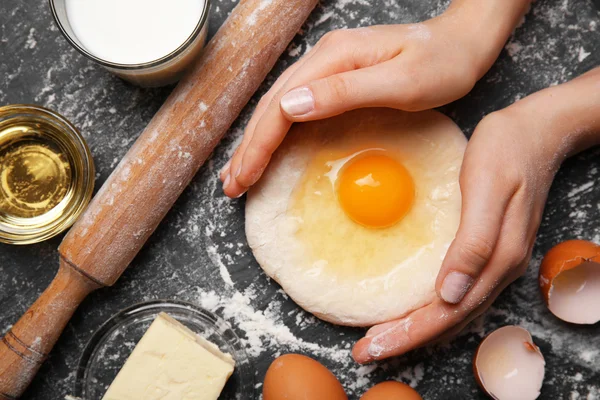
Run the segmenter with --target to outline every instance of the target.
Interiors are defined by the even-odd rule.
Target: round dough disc
[[[436,297],[434,286],[443,259],[456,233],[460,218],[461,198],[458,180],[467,140],[451,119],[435,111],[411,113],[396,110],[371,108],[352,111],[329,119],[294,125],[273,157],[261,180],[249,191],[246,206],[246,233],[249,244],[258,262],[267,274],[281,285],[285,292],[300,306],[320,318],[336,324],[352,326],[369,326],[398,318],[431,302]],[[290,209],[314,158],[324,150],[377,145],[401,156],[415,183],[416,193],[411,211],[385,235],[350,221],[340,210],[334,193],[320,226],[304,227],[300,233],[304,219]],[[314,251],[315,245],[307,242],[326,242],[322,231],[331,230],[327,240],[337,246],[337,254],[322,254]],[[322,204],[304,216],[313,219],[324,208]],[[335,241],[339,231],[339,246]],[[416,237],[428,239],[419,242]]]

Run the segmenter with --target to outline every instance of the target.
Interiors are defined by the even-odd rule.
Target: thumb
[[[499,238],[501,227],[511,195],[504,192],[505,185],[498,179],[488,179],[478,170],[475,174],[479,178],[469,179],[467,171],[461,178],[461,189],[463,197],[461,219],[456,237],[449,248],[437,278],[436,290],[440,298],[447,303],[456,304],[461,302],[491,258]]]
[[[391,70],[391,62],[388,62],[365,68],[344,72],[313,81],[305,85],[292,89],[283,96],[280,101],[280,108],[285,117],[292,122],[301,122],[328,118],[354,109],[368,107],[384,107],[402,108],[402,98],[408,85],[401,82],[404,76]]]

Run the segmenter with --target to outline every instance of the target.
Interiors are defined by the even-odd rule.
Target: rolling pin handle
[[[22,395],[51,350],[73,313],[85,297],[92,291],[102,286],[99,282],[88,276],[62,258],[61,259],[59,270],[51,284],[23,316],[6,334],[0,341],[0,400],[16,400]]]

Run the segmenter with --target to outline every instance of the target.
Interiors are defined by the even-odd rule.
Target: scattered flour
[[[581,2],[568,1],[566,6],[564,2],[552,1],[537,1],[532,4],[530,12],[525,16],[525,23],[518,27],[505,47],[506,51],[514,64],[528,80],[526,87],[531,87],[536,90],[565,82],[586,71],[578,71],[577,64],[581,63],[589,57],[593,51],[589,44],[582,46],[582,40],[596,30],[597,23],[592,16],[584,12],[580,12],[579,8],[585,9],[587,5]],[[513,83],[516,90],[522,87],[517,83]]]
[[[337,0],[337,2],[335,2],[335,8],[339,9],[340,10],[347,10],[349,5],[360,5],[371,6],[371,4],[366,0]]]
[[[591,181],[571,190],[567,195],[567,197],[573,197],[587,191],[593,187],[595,183],[594,181]]]
[[[600,354],[600,350],[596,350],[586,349],[581,352],[580,355],[581,360],[582,360],[588,363],[592,363],[596,361],[599,357],[598,357]]]
[[[514,61],[518,60],[518,54],[523,48],[523,47],[519,42],[513,41],[508,43],[505,47],[510,57],[512,57]]]
[[[221,260],[218,254],[218,247],[213,245],[208,247],[206,249],[210,259],[219,267],[219,271],[222,279],[228,286],[235,286],[228,271],[226,267]]]
[[[37,42],[34,36],[36,31],[36,29],[35,28],[31,28],[28,35],[25,48],[32,49],[36,48]]]
[[[588,213],[585,210],[579,209],[571,212],[569,215],[576,223],[581,223],[586,221],[588,217]]]
[[[297,57],[301,54],[302,50],[302,46],[293,44],[291,44],[288,50],[288,55],[291,57]]]
[[[315,21],[314,26],[317,26],[327,21],[332,18],[335,14],[335,12],[333,11],[329,11],[321,14],[321,16]]]
[[[422,380],[424,376],[424,369],[422,364],[416,364],[413,368],[409,368],[403,371],[398,375],[403,381],[408,382],[412,386],[417,386],[418,382]]]
[[[255,310],[251,302],[257,298],[257,292],[252,286],[242,292],[235,290],[224,295],[213,292],[199,294],[198,302],[202,307],[218,313],[226,319],[234,322],[236,327],[242,330],[246,335],[244,342],[251,357],[257,357],[268,349],[283,347],[290,351],[306,351],[319,356],[325,356],[337,363],[343,363],[350,358],[350,351],[337,346],[329,347],[324,347],[318,344],[309,342],[295,336],[288,326],[284,324],[278,310],[281,305],[274,301],[265,311]]]
[[[578,57],[578,61],[581,62],[585,60],[591,53],[592,52],[586,52],[584,48],[582,47],[580,47]]]
[[[208,189],[192,189],[212,199],[198,206],[198,213],[187,214],[179,232],[182,239],[205,249],[215,268],[214,288],[191,293],[191,299],[228,320],[243,338],[248,354],[255,357],[274,351],[297,351],[332,361],[340,379],[350,392],[358,393],[373,382],[372,378],[379,370],[389,368],[388,363],[359,367],[351,358],[351,340],[336,339],[335,345],[323,345],[319,338],[306,333],[319,321],[296,307],[291,318],[282,310],[286,296],[272,291],[264,276],[257,270],[255,279],[248,283],[233,281],[234,268],[245,268],[244,259],[248,254],[245,244],[228,238],[232,233],[244,227],[234,225],[240,218],[234,214],[240,210],[240,205],[222,196],[214,164],[210,161],[208,171],[212,178],[192,184]],[[131,145],[144,121],[135,111],[148,108],[147,92],[130,90],[131,97],[124,97],[115,108],[113,90],[123,90],[117,80],[90,63],[81,65],[78,54],[70,50],[67,43],[60,42],[61,52],[51,64],[43,64],[45,71],[34,84],[34,92],[23,94],[36,102],[56,109],[80,127],[93,146],[100,172],[104,178]],[[509,56],[505,61],[514,63],[523,79],[533,79],[539,88],[569,80],[574,75],[573,68],[564,67],[597,56],[589,42],[582,47],[582,38],[597,30],[597,21],[581,19],[571,10],[577,4],[587,2],[537,1],[527,21],[505,47]],[[556,355],[572,364],[595,370],[600,358],[600,351],[585,341],[583,336],[568,332],[549,315],[538,297],[536,273],[542,255],[537,252],[525,279],[509,288],[505,296],[523,300],[523,307],[500,301],[486,316],[477,320],[462,337],[477,338],[492,330],[497,322],[518,324],[527,328]],[[366,0],[337,0],[324,3],[315,21],[309,25],[307,37],[291,45],[287,53],[291,58],[309,51],[323,32],[328,29],[371,25],[378,22],[372,15],[356,12],[356,8],[372,8],[374,3]],[[41,32],[29,27],[20,30],[24,49],[41,48],[46,37],[54,39],[56,28],[51,22],[47,31]],[[395,363],[392,371],[397,371],[397,378],[417,386],[430,372],[422,363],[411,367]],[[227,160],[241,141],[243,129],[250,115],[247,111],[219,151],[218,160]],[[581,385],[573,388],[571,399],[599,399],[600,388],[584,384],[572,370],[572,381]],[[19,65],[0,72],[7,88],[26,76]],[[389,1],[389,9],[404,22],[418,22],[397,2]],[[590,181],[570,190],[567,196],[575,198],[595,189],[591,176]],[[430,16],[438,15],[448,6],[449,0],[437,0],[425,12]],[[546,28],[564,25],[564,37],[551,37]],[[592,214],[586,210],[576,210],[571,217],[577,222]],[[225,12],[232,7],[227,3],[218,1],[215,12]],[[444,375],[442,379],[444,385],[459,383],[459,379]],[[600,244],[600,230],[585,233],[596,242]],[[11,98],[0,88],[0,102],[8,103]],[[260,302],[265,293],[273,294],[267,306]],[[22,295],[23,290],[15,295],[18,303],[29,303]],[[468,363],[461,359],[457,364],[461,368],[457,374],[462,376],[464,367]],[[517,87],[518,93],[509,92],[511,97],[527,95]],[[251,15],[246,22],[249,26],[256,22],[256,16]],[[66,360],[75,365],[75,351]],[[560,50],[565,52],[566,61],[559,60]],[[18,287],[36,291],[27,283]],[[73,378],[61,376],[69,385]],[[97,82],[93,85],[89,84],[92,74]],[[123,117],[122,109],[131,115]],[[490,77],[499,79],[492,71]],[[82,66],[74,71],[73,65]],[[66,75],[72,78],[64,82]],[[97,123],[106,120],[105,125]]]

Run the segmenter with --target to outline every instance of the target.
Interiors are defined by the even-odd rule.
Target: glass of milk
[[[205,44],[208,27],[208,13],[210,6],[210,0],[49,0],[53,15],[60,30],[69,42],[81,53],[123,79],[143,87],[156,87],[176,82],[197,58]]]

